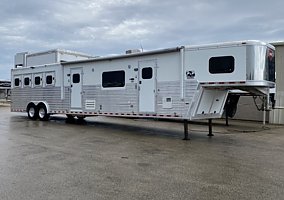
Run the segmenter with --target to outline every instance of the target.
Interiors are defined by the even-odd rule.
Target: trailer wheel
[[[38,116],[41,121],[46,121],[48,120],[50,116],[47,112],[46,106],[43,104],[39,104],[38,107]]]
[[[38,110],[35,104],[34,103],[30,103],[27,107],[27,113],[29,118],[33,120],[36,120],[38,116]]]

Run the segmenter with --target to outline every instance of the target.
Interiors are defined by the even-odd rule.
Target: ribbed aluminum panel
[[[118,113],[133,113],[138,114],[139,110],[138,105],[138,90],[135,86],[135,83],[130,83],[121,89],[107,89],[101,88],[101,85],[87,85],[82,87],[82,112]],[[187,80],[184,85],[185,98],[181,100],[180,87],[180,81],[166,81],[157,83],[156,102],[156,115],[171,115],[176,116],[176,115],[188,118],[191,112],[189,109],[194,101],[196,93],[198,92],[198,82],[194,80]],[[51,111],[63,111],[70,112],[70,87],[64,87],[64,99],[61,99],[61,87],[44,87],[42,88],[14,88],[12,91],[12,110],[22,110],[26,109],[27,105],[30,101],[46,101],[48,104]],[[163,105],[163,98],[171,98],[172,107],[166,109]]]
[[[181,116],[185,116],[187,115],[189,110],[188,110],[191,105],[193,98],[197,91],[198,85],[197,81],[193,80],[190,80],[185,82],[185,98],[182,100],[180,96],[180,82],[178,81],[171,81],[161,82],[157,84],[157,114],[168,114],[173,115],[175,114]],[[172,108],[163,108],[163,97],[167,97],[172,99]]]
[[[30,101],[47,101],[51,110],[55,109],[62,110],[63,108],[64,102],[61,101],[61,91],[60,87],[43,87],[33,88],[28,87],[24,88],[15,88],[10,92],[12,92],[11,99],[12,103],[11,104],[11,109],[26,109],[27,105]]]
[[[83,86],[83,101],[84,103],[89,100],[95,100],[96,102],[96,106],[95,111],[98,112],[114,112],[125,113],[138,112],[137,101],[138,97],[137,99],[138,92],[137,94],[137,89],[135,89],[135,85],[130,83],[131,84],[126,84],[125,88],[123,89],[111,89],[113,90],[101,88],[101,85],[90,86]],[[93,109],[91,110],[85,110],[88,111],[93,111]]]

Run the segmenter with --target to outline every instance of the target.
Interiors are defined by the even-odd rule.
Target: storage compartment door
[[[195,111],[193,113],[191,118],[194,119],[199,119],[216,118],[220,118],[222,115],[226,100],[229,91],[227,90],[222,90],[206,89],[204,88],[200,90],[200,95],[198,100],[196,103]]]

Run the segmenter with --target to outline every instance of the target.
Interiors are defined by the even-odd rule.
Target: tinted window
[[[80,74],[73,74],[72,81],[73,79],[73,83],[79,83],[80,81]]]
[[[232,73],[234,71],[235,65],[235,60],[233,56],[223,56],[221,57],[211,57],[209,60],[209,72],[213,74],[226,73]]]
[[[153,71],[151,67],[146,67],[148,68],[143,68],[142,71],[142,78],[145,79],[151,79],[153,75]]]
[[[109,72],[103,72],[102,77],[102,85],[104,88],[113,87],[124,87],[125,85],[125,71],[111,71]]]
[[[47,76],[46,77],[46,84],[52,84],[53,77],[51,76],[53,75],[49,75]]]
[[[29,77],[25,77],[24,80],[24,85],[27,86],[30,84],[30,80]]]
[[[41,78],[38,76],[37,76],[33,79],[35,79],[34,82],[35,85],[40,85],[41,83]]]
[[[268,68],[268,77],[266,77],[266,80],[270,81],[275,82],[275,53],[273,49],[268,48],[267,51],[267,57],[266,68]]]
[[[14,86],[20,86],[20,79],[19,78],[15,78],[14,81]]]

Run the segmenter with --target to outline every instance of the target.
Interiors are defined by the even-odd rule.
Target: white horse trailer
[[[15,58],[15,67],[12,71],[11,112],[27,112],[29,119],[47,120],[52,114],[64,114],[70,117],[84,118],[90,116],[108,116],[154,118],[184,119],[185,125],[185,138],[188,138],[187,129],[187,121],[197,119],[209,119],[209,135],[212,135],[211,119],[221,117],[230,92],[243,91],[250,95],[261,95],[267,98],[267,110],[269,105],[269,89],[275,87],[275,77],[274,46],[258,41],[241,41],[204,45],[184,46],[166,49],[143,52],[130,52],[124,55],[100,57],[82,59],[72,58],[67,61],[42,59],[47,57],[43,54],[33,54],[32,58],[37,62],[28,62],[29,54],[24,54],[23,60]],[[36,65],[26,65],[26,63],[36,63]]]

